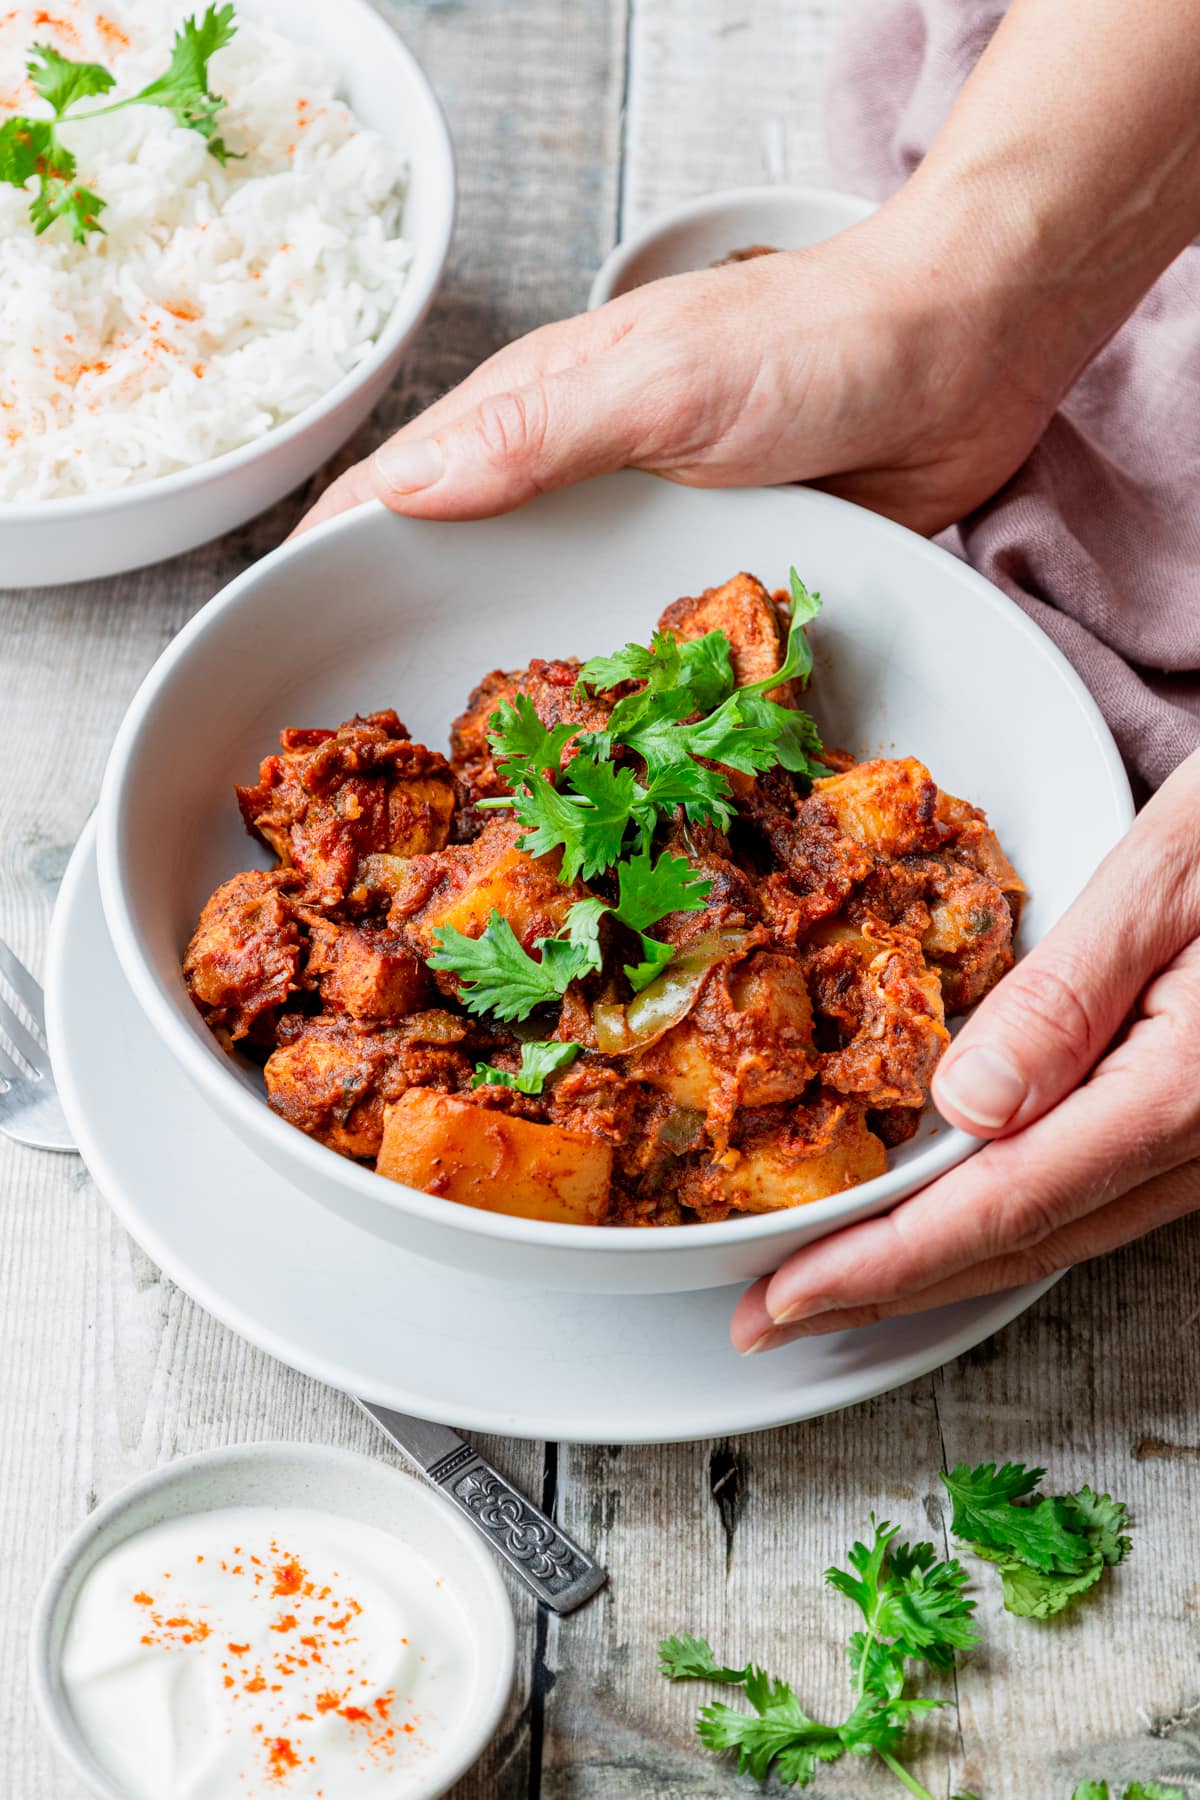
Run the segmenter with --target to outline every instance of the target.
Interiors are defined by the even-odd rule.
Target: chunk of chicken
[[[388,913],[388,924],[401,932],[424,960],[433,951],[435,933],[448,926],[470,937],[480,937],[493,910],[506,919],[524,948],[531,949],[537,937],[554,935],[561,927],[572,904],[586,895],[578,884],[563,884],[558,877],[561,860],[559,853],[535,858],[517,847],[525,828],[510,818],[493,819],[469,845],[451,847],[437,854],[414,859]],[[454,992],[456,977],[439,977],[444,992]]]
[[[383,1140],[385,1108],[413,1086],[429,1086],[452,1092],[468,1088],[473,1064],[461,1050],[444,1042],[422,1042],[420,1015],[401,1029],[362,1030],[347,1020],[326,1016],[307,1018],[292,1016],[284,1021],[279,1043],[264,1066],[269,1105],[284,1119],[339,1153],[352,1158],[374,1158]],[[446,1014],[432,1014],[433,1021],[445,1021]]]
[[[609,1145],[597,1137],[474,1105],[470,1100],[414,1088],[388,1109],[376,1172],[388,1178],[465,1205],[505,1214],[572,1224],[599,1224],[607,1211],[613,1156]]]
[[[939,792],[927,768],[912,757],[893,760],[880,759],[856,764],[845,772],[814,782],[814,798],[832,814],[841,832],[879,856],[899,856],[940,848],[948,833],[937,815]]]
[[[884,1144],[868,1129],[862,1107],[839,1096],[820,1093],[814,1103],[783,1116],[775,1108],[748,1123],[738,1147],[713,1160],[697,1163],[684,1173],[678,1197],[704,1219],[722,1219],[732,1211],[759,1213],[798,1207],[837,1193],[886,1172],[887,1160]]]
[[[837,1047],[819,1053],[821,1082],[840,1093],[858,1096],[870,1107],[923,1106],[936,1065],[948,1042],[939,977],[926,963],[916,938],[876,920],[864,919],[857,922],[828,921],[817,928],[801,954],[821,1041],[821,1024],[837,1036]]]
[[[340,925],[317,913],[303,910],[311,944],[306,973],[318,988],[323,1006],[331,1012],[368,1024],[391,1024],[417,1009],[428,990],[428,975],[422,963],[398,934],[386,927]]]
[[[456,797],[450,768],[443,757],[411,741],[393,710],[355,718],[335,730],[284,730],[280,737],[281,752],[263,760],[257,785],[236,790],[247,828],[264,839],[287,866],[294,866],[304,877],[316,905],[339,905],[355,886],[362,859],[378,853],[406,856],[438,850],[447,843]]]
[[[488,739],[489,723],[501,701],[513,702],[518,694],[527,694],[541,722],[548,727],[570,722],[583,731],[604,730],[611,708],[611,697],[574,694],[582,664],[577,659],[533,660],[526,669],[512,672],[493,671],[471,693],[466,710],[454,721],[450,731],[451,765],[470,801],[508,793],[510,789],[495,762]],[[564,765],[574,755],[574,741],[569,740],[563,752]]]
[[[667,1096],[675,1107],[705,1114],[710,1135],[720,1144],[727,1140],[731,1123],[741,1108],[768,1106],[798,1098],[816,1073],[809,994],[801,963],[789,956],[762,950],[740,962],[723,965],[712,973],[693,1012],[652,1045],[626,1061],[627,1072]]]
[[[253,870],[237,874],[220,886],[206,903],[182,960],[183,977],[194,1003],[227,1049],[242,1038],[260,1043],[272,1041],[274,1024],[280,1010],[301,985],[304,943],[288,891],[297,884],[286,872]]]
[[[743,571],[720,586],[705,590],[700,596],[680,598],[666,608],[659,619],[659,629],[687,642],[718,629],[723,632],[729,641],[735,684],[740,686],[766,679],[779,668],[783,660],[785,637],[775,603],[760,581]],[[768,696],[785,704],[791,697],[790,691],[777,687]]]

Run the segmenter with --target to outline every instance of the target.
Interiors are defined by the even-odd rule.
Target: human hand
[[[1026,457],[1059,397],[1064,376],[1026,367],[1019,303],[991,276],[974,235],[966,247],[940,240],[933,221],[945,208],[905,191],[868,220],[816,246],[652,283],[595,311],[542,328],[504,349],[330,488],[301,523],[300,530],[373,497],[410,516],[435,519],[477,518],[510,510],[537,495],[622,466],[636,466],[696,487],[812,481],[927,532],[945,526],[988,497]]]
[[[1200,762],[1198,752],[1158,792],[1058,926],[984,1000],[945,1055],[932,1085],[935,1102],[949,1121],[991,1142],[972,1158],[884,1216],[839,1231],[803,1250],[744,1294],[733,1315],[732,1340],[741,1351],[768,1350],[799,1336],[836,1331],[1033,1281],[1113,1249],[1200,1206],[1200,1081],[1195,1070],[1200,1017]]]

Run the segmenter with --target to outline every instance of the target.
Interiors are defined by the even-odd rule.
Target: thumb
[[[952,1123],[979,1137],[991,1137],[1022,1129],[1083,1082],[1120,1029],[1143,987],[1195,936],[1200,924],[1200,899],[1195,878],[1194,825],[1200,781],[1200,758],[1194,771],[1185,765],[1150,803],[1059,924],[1000,983],[982,1003],[944,1055],[931,1090],[938,1110]]]
[[[626,466],[642,448],[645,391],[632,356],[618,350],[564,371],[542,375],[525,385],[486,395],[466,411],[427,434],[409,430],[382,445],[368,464],[373,491],[393,510],[415,517],[446,520],[488,517],[517,508],[541,493]]]

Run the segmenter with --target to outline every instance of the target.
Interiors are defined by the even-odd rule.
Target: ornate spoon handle
[[[409,1460],[415,1463],[477,1529],[495,1551],[509,1565],[542,1604],[559,1614],[571,1613],[591,1597],[607,1582],[607,1573],[485,1459],[479,1451],[450,1428],[357,1400],[358,1405]]]

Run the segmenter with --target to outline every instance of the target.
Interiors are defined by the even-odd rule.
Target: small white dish
[[[106,931],[99,898],[93,826],[87,827],[65,875],[52,928],[47,971],[47,1014],[55,1069],[65,1109],[89,1170],[126,1228],[174,1281],[210,1312],[264,1350],[312,1376],[381,1405],[479,1432],[610,1445],[699,1439],[778,1426],[851,1406],[922,1376],[1010,1323],[1046,1290],[1048,1282],[855,1331],[801,1341],[766,1356],[739,1357],[727,1338],[736,1286],[689,1293],[620,1295],[530,1290],[449,1270],[350,1225],[255,1157],[209,1106],[162,1046],[127,986]]]
[[[129,1800],[96,1760],[74,1718],[61,1677],[61,1652],[73,1605],[89,1572],[106,1553],[139,1532],[170,1519],[230,1506],[307,1507],[371,1525],[398,1537],[436,1567],[465,1600],[475,1636],[475,1661],[466,1710],[453,1738],[424,1767],[429,1782],[420,1789],[426,1800],[445,1793],[476,1761],[500,1723],[511,1690],[515,1652],[513,1615],[507,1592],[488,1550],[452,1507],[427,1486],[384,1463],[335,1448],[283,1443],[231,1446],[181,1459],[138,1479],[92,1513],[58,1553],[36,1601],[32,1623],[31,1658],[33,1692],[43,1723],[63,1759],[95,1800]]]
[[[590,289],[589,310],[656,279],[710,267],[737,251],[757,245],[783,250],[803,249],[860,221],[876,209],[870,201],[831,190],[807,187],[759,186],[731,189],[703,196],[658,215],[616,247],[601,266]]]
[[[627,641],[645,642],[664,604],[749,568],[777,586],[792,563],[823,597],[811,704],[828,742],[865,755],[913,754],[944,787],[984,807],[1030,891],[1017,944],[1026,951],[1056,922],[1133,818],[1128,782],[1102,715],[1065,658],[1009,599],[958,559],[884,518],[804,487],[702,491],[628,471],[552,495],[502,519],[440,524],[394,516],[375,502],[283,546],[242,575],[189,621],[145,679],[120,729],[106,770],[98,816],[98,854],[105,918],[127,979],[162,1045],[215,1110],[282,1177],[353,1222],[415,1253],[484,1277],[593,1292],[665,1292],[753,1279],[817,1236],[893,1205],[980,1147],[931,1113],[878,1179],[793,1210],[657,1230],[577,1226],[500,1215],[392,1183],[304,1135],[267,1107],[260,1069],[225,1054],[191,1002],[178,963],[203,903],[223,879],[268,855],[248,839],[232,792],[276,746],[283,725],[333,725],[359,711],[394,705],[417,739],[440,748],[475,683],[491,668],[518,668],[535,656],[604,653]]]
[[[366,0],[238,0],[247,17],[323,51],[341,76],[341,90],[360,120],[391,139],[410,162],[411,174],[402,230],[413,247],[413,265],[391,317],[367,358],[315,403],[260,438],[191,468],[109,492],[30,503],[0,502],[3,583],[11,587],[41,587],[108,576],[189,551],[261,513],[312,475],[356,431],[390,384],[437,291],[449,251],[456,209],[454,156],[445,117],[426,75],[399,36]]]

